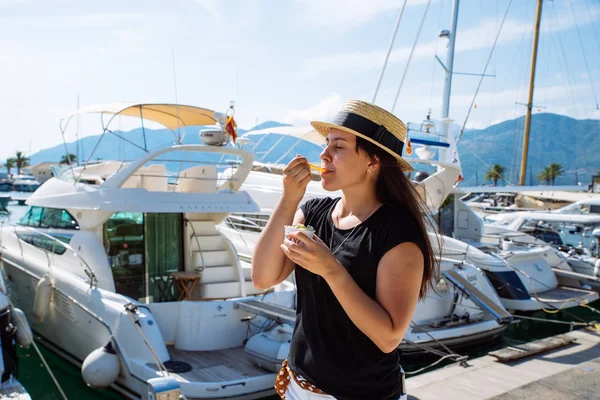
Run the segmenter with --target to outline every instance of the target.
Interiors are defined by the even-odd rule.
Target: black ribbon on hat
[[[404,143],[390,132],[385,126],[377,124],[369,119],[354,113],[341,111],[337,114],[332,122],[332,124],[347,128],[353,130],[366,136],[384,146],[398,155],[401,156],[402,154]]]

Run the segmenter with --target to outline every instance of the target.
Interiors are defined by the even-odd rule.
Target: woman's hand
[[[312,239],[300,231],[289,233],[288,236],[280,246],[285,255],[291,260],[305,269],[326,279],[331,278],[344,269],[333,255],[328,247],[321,239],[314,235]]]
[[[301,201],[305,193],[308,183],[311,181],[312,177],[308,163],[306,158],[298,155],[293,159],[290,162],[283,170],[283,193],[282,198],[287,201],[294,202],[297,204]]]

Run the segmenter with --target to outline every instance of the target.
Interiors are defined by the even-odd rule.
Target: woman
[[[294,270],[298,289],[297,318],[288,358],[278,375],[276,386],[279,395],[286,399],[397,400],[405,395],[403,376],[397,349],[409,325],[418,300],[425,296],[436,268],[432,249],[425,229],[418,195],[404,173],[413,169],[401,156],[406,136],[406,127],[399,119],[377,106],[360,101],[349,101],[331,123],[312,122],[313,127],[327,139],[327,145],[321,154],[322,166],[322,186],[327,191],[342,191],[342,197],[313,199],[298,207],[311,176],[307,159],[298,155],[283,170],[283,194],[254,250],[252,266],[252,278],[256,287],[266,288],[279,284]],[[299,223],[313,226],[316,232],[312,239],[300,232],[294,232],[284,239],[284,225]]]

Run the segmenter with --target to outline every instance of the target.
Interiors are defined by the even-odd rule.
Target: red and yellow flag
[[[407,137],[407,143],[406,141],[407,146],[406,151],[407,155],[412,155],[412,148],[410,140],[411,139]]]
[[[236,142],[237,136],[237,125],[232,115],[230,116],[229,116],[225,125],[225,129],[226,131],[231,137],[234,143]]]

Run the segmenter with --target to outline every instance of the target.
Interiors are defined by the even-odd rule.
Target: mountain
[[[591,183],[591,177],[600,167],[600,120],[579,120],[560,115],[548,113],[541,113],[532,115],[529,145],[526,183],[540,184],[536,177],[549,163],[561,163],[566,174],[556,179],[556,184],[574,184],[578,181],[585,185]],[[515,119],[501,122],[484,129],[465,131],[458,145],[464,178],[463,185],[488,184],[484,179],[485,172],[496,162],[507,168],[506,178],[513,184],[518,184],[524,132],[525,116]]]
[[[251,130],[258,130],[274,128],[279,127],[292,126],[291,124],[287,124],[274,121],[266,121],[256,126],[249,130],[238,130],[240,134],[242,134]]]
[[[578,181],[586,185],[590,183],[591,177],[600,167],[600,120],[579,120],[564,116],[548,113],[539,113],[532,116],[528,164],[527,183],[539,184],[536,177],[543,168],[553,162],[562,164],[566,174],[556,179],[556,184],[574,184]],[[506,178],[513,184],[518,183],[525,117],[505,121],[480,130],[469,130],[465,131],[458,145],[464,179],[462,185],[490,184],[484,180],[485,173],[495,162],[507,168]],[[303,143],[297,144],[295,139],[289,138],[278,144],[278,151],[268,152],[278,139],[273,137],[265,139],[254,149],[257,159],[286,162],[296,154],[303,154],[314,160],[318,159],[319,149],[314,146]],[[143,150],[122,140],[110,133],[105,133],[92,159],[123,159],[132,160],[143,154]],[[146,146],[149,150],[175,143],[175,136],[166,129],[158,130],[145,129]],[[31,155],[31,164],[47,161],[59,161],[65,152],[63,143]],[[144,139],[142,128],[124,132],[115,132],[128,140],[143,146]],[[80,139],[80,145],[84,150],[84,159],[88,158],[100,135]],[[184,144],[200,144],[199,133],[200,127],[187,127]],[[267,121],[251,129],[256,130],[289,126],[275,121]],[[69,152],[76,154],[76,143],[68,143]],[[240,135],[249,131],[240,129]]]
[[[89,136],[73,142],[67,143],[69,153],[78,154],[78,149],[83,149],[83,157],[79,156],[80,160],[87,160],[93,150],[94,153],[90,160],[133,160],[145,153],[144,147],[150,150],[167,146],[176,143],[176,138],[172,132],[166,129],[145,129],[140,128],[124,132],[118,130],[113,133],[108,132],[103,135],[97,135]],[[286,158],[294,157],[296,153],[309,153],[318,155],[320,151],[313,145],[305,143],[297,143],[295,138],[286,138],[278,149],[268,154],[268,160],[275,161],[287,153],[289,148],[293,146],[295,152]],[[46,161],[59,161],[65,155],[65,147],[62,143],[50,148],[42,150],[30,156],[30,165]],[[201,144],[199,133],[202,127],[186,127],[183,144]],[[271,121],[266,121],[249,130],[239,129],[237,134],[241,135],[247,132],[273,128],[290,126],[292,125]],[[277,142],[276,136],[262,141],[255,150],[258,160]],[[207,156],[200,158],[206,160],[216,158]],[[262,137],[255,137],[257,143]],[[93,149],[100,140],[98,147]]]

